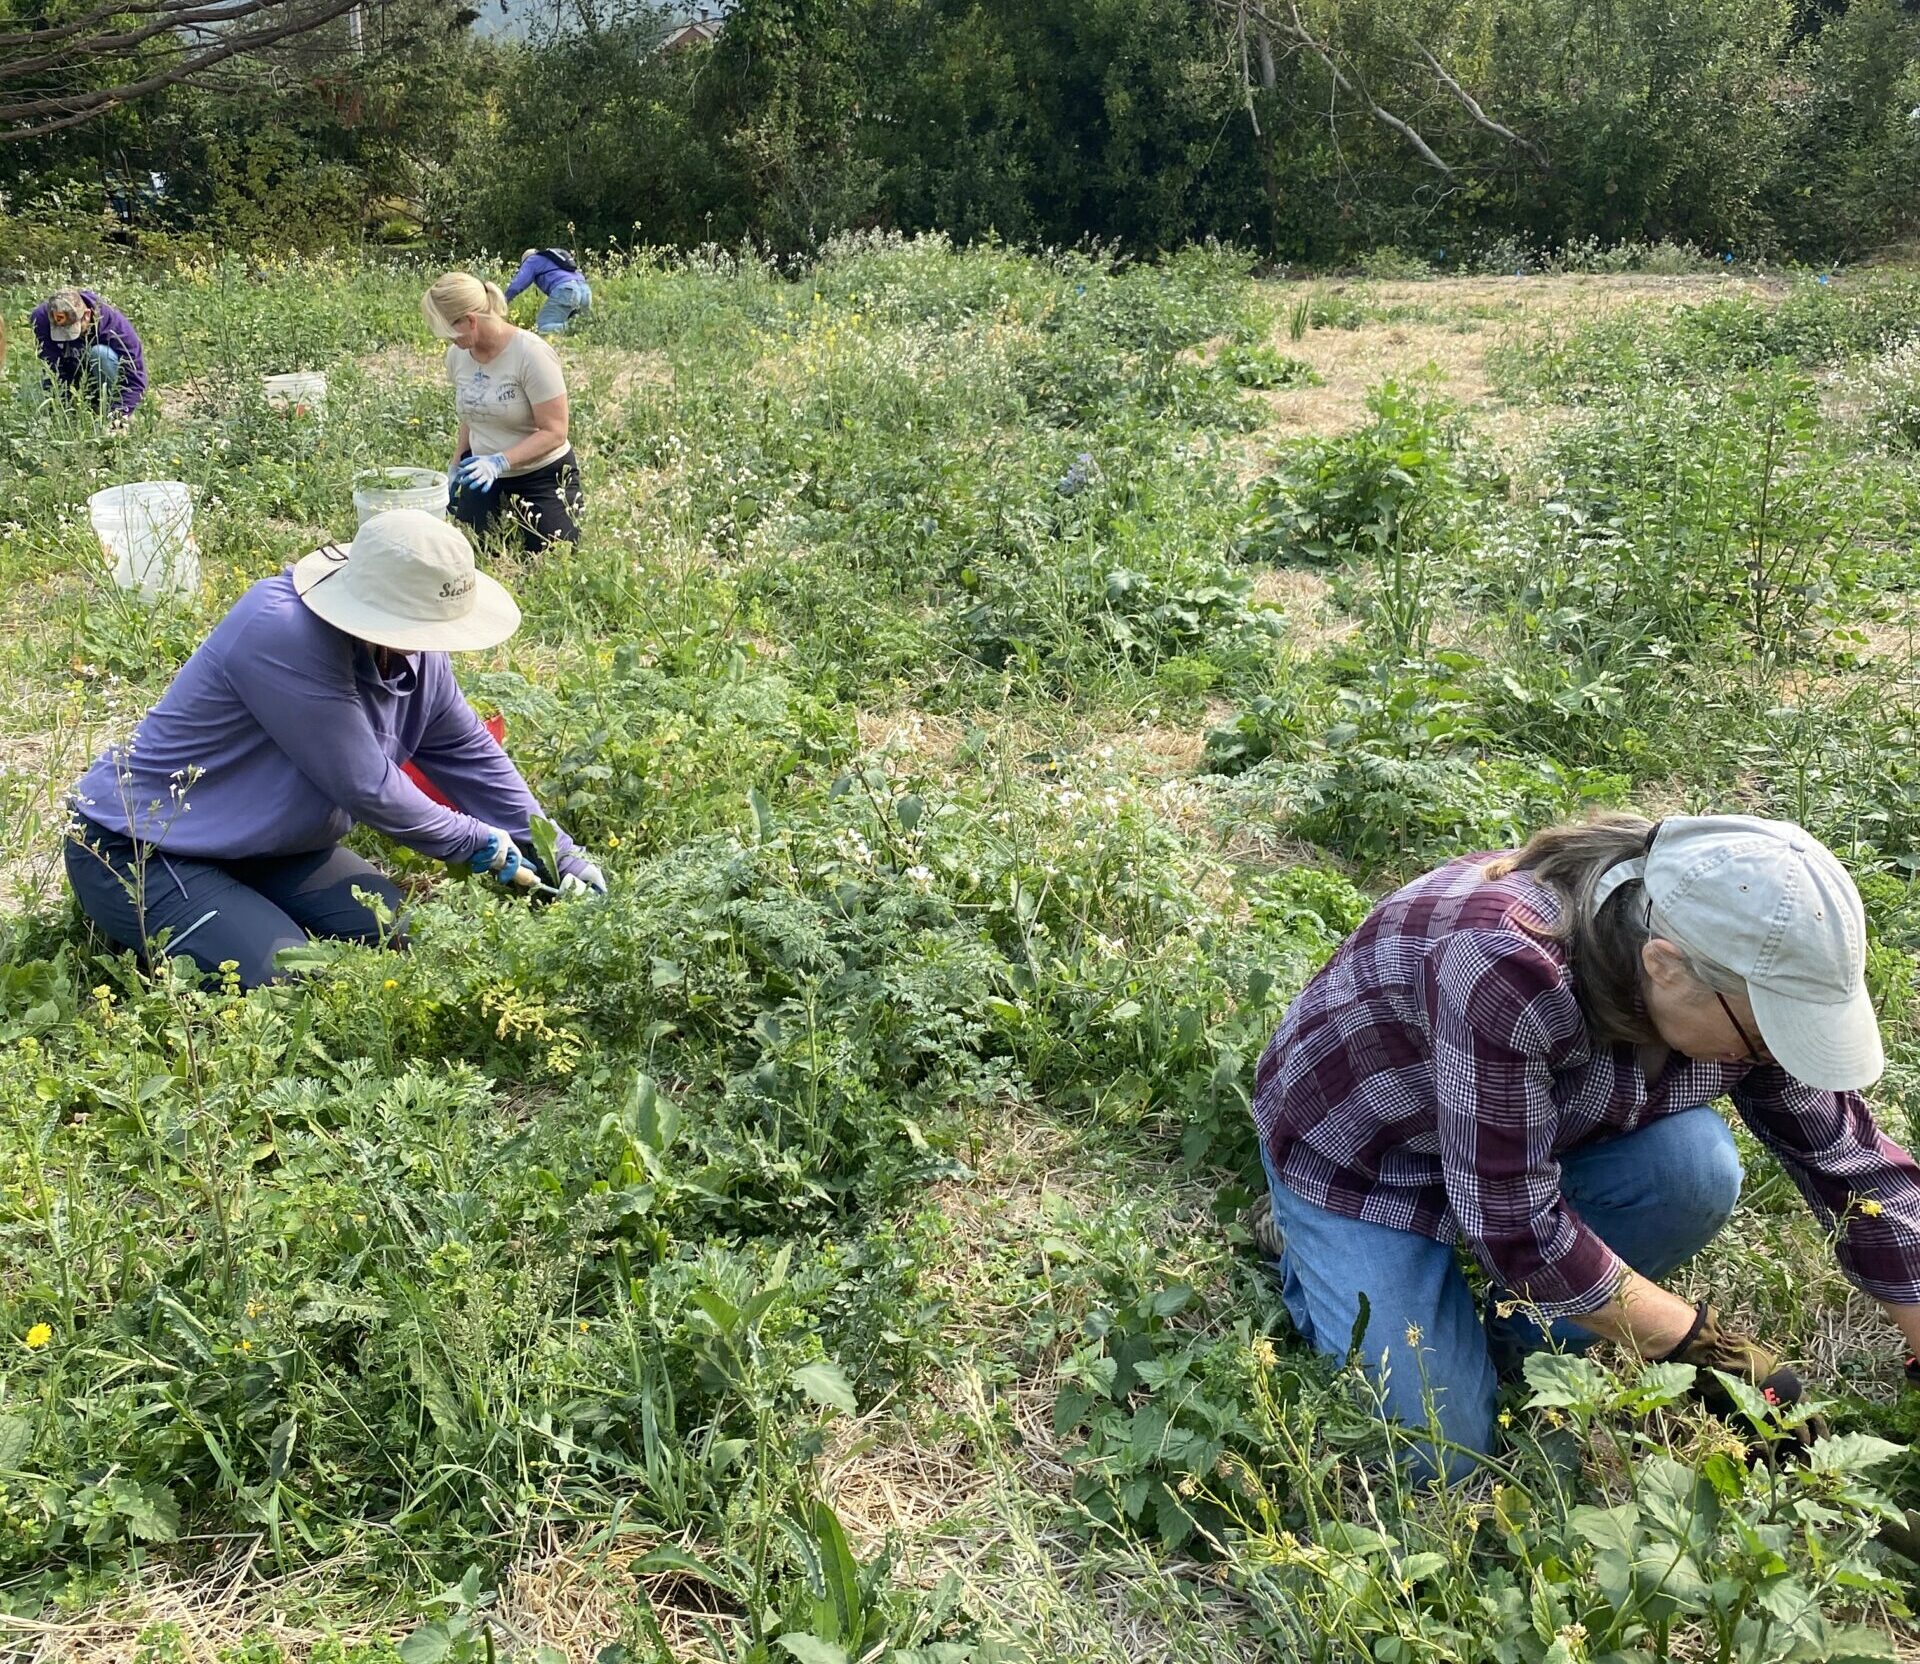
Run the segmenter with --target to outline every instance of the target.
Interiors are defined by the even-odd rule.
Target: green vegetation
[[[1403,328],[1377,289],[1267,286],[1219,250],[1144,265],[877,237],[841,239],[795,276],[723,256],[615,262],[566,357],[590,514],[579,548],[489,558],[526,609],[515,640],[458,668],[555,814],[605,862],[608,898],[532,911],[370,840],[413,891],[411,952],[313,947],[299,981],[245,995],[142,974],[86,937],[56,881],[61,792],[100,742],[123,731],[242,588],[351,524],[356,469],[445,460],[452,413],[416,310],[419,270],[320,260],[97,274],[150,341],[156,393],[124,434],[37,404],[30,353],[0,407],[0,671],[18,692],[0,748],[0,842],[14,903],[0,930],[0,1610],[85,1624],[159,1582],[234,1593],[216,1628],[136,1617],[143,1659],[315,1657],[415,1664],[545,1655],[963,1664],[1012,1659],[1779,1660],[1890,1657],[1910,1574],[1870,1541],[1886,1499],[1920,1505],[1893,1339],[1851,1305],[1817,1226],[1759,1148],[1735,1225],[1687,1275],[1811,1367],[1842,1431],[1805,1469],[1747,1468],[1744,1436],[1686,1406],[1684,1371],[1540,1358],[1508,1407],[1499,1471],[1447,1498],[1403,1491],[1354,1377],[1300,1351],[1234,1218],[1259,1183],[1246,1098],[1277,1014],[1386,884],[1461,846],[1498,847],[1590,803],[1741,806],[1803,819],[1862,872],[1892,1066],[1877,1111],[1911,1140],[1920,804],[1909,594],[1920,465],[1897,412],[1911,410],[1920,290],[1897,273],[1734,293],[1706,280],[1647,300],[1539,280],[1551,307],[1486,329],[1512,402],[1497,408],[1405,361],[1342,405],[1340,368]],[[109,590],[81,506],[103,484],[164,476],[194,484],[207,593],[147,611]],[[591,1574],[598,1617],[547,1629],[528,1583],[557,1545]],[[324,416],[270,409],[259,376],[309,365],[329,373]],[[1428,321],[1481,330],[1486,297],[1434,284]],[[50,280],[3,291],[12,320]]]
[[[1725,260],[1849,260],[1919,233],[1920,18],[1897,0],[1529,0],[1366,0],[1247,7],[1227,0],[1122,0],[1049,8],[1014,0],[734,0],[717,41],[662,51],[659,43],[690,9],[635,0],[510,7],[526,37],[476,35],[458,17],[499,20],[491,3],[460,13],[419,0],[384,0],[361,38],[339,20],[192,89],[175,88],[37,139],[0,143],[0,258],[21,268],[112,258],[102,233],[152,254],[189,248],[322,250],[358,240],[509,252],[531,244],[755,248],[810,258],[833,233],[876,226],[1033,246],[1117,245],[1142,255],[1220,238],[1281,262],[1356,263],[1373,277],[1566,268],[1694,272]],[[154,64],[133,52],[9,82],[26,97],[140,79]],[[48,15],[40,0],[0,0],[0,19],[14,29]],[[260,120],[261,84],[274,87],[271,121]]]

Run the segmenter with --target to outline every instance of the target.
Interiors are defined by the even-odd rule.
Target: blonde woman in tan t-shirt
[[[460,420],[453,462],[449,470],[450,507],[455,518],[483,538],[508,521],[517,525],[523,547],[535,552],[555,541],[577,542],[581,491],[579,467],[569,439],[569,411],[563,372],[553,349],[537,335],[511,324],[501,289],[465,273],[449,273],[434,283],[422,298],[422,312],[435,335],[447,341],[446,367]]]

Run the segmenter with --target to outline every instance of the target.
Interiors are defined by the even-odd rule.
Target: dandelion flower
[[[38,1350],[47,1346],[53,1338],[53,1331],[48,1323],[42,1322],[31,1325],[24,1338],[24,1344],[30,1350]]]
[[[1860,1212],[1867,1217],[1879,1217],[1884,1212],[1882,1203],[1874,1199],[1868,1199],[1860,1202]]]
[[[397,979],[389,978],[384,981],[383,987],[386,990],[392,991],[398,987]]]

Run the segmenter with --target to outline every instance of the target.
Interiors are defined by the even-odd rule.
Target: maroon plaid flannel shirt
[[[1493,882],[1483,875],[1490,854],[1455,860],[1385,898],[1292,1003],[1258,1065],[1253,1105],[1261,1137],[1280,1179],[1300,1196],[1334,1212],[1444,1241],[1464,1239],[1493,1278],[1552,1316],[1579,1316],[1611,1300],[1626,1267],[1560,1196],[1560,1155],[1726,1095],[1835,1235],[1840,1267],[1865,1293],[1892,1303],[1920,1303],[1920,1167],[1876,1127],[1860,1094],[1815,1091],[1773,1066],[1723,1065],[1673,1055],[1651,1087],[1631,1044],[1590,1045],[1563,948],[1547,936],[1562,912],[1555,894],[1521,872]]]

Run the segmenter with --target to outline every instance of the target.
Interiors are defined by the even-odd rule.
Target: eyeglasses
[[[1751,1037],[1736,1015],[1725,997],[1717,990],[1712,990],[1723,1012],[1739,1037],[1746,1054],[1746,1061],[1755,1065],[1763,1065],[1771,1061],[1770,1055],[1764,1051],[1758,1041]]]

